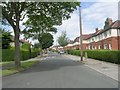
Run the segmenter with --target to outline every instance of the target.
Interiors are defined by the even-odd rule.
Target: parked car
[[[64,54],[64,51],[60,50],[62,51],[58,51],[59,54]]]

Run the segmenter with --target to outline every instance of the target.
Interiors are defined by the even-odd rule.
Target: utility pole
[[[80,45],[80,51],[81,61],[83,61],[83,47],[82,40],[83,42],[82,33],[82,24],[81,11],[81,6],[79,6],[79,17],[80,29],[80,39],[79,37]]]

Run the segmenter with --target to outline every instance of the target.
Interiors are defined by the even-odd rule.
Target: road
[[[63,56],[58,54],[49,54],[47,58],[41,61],[37,64],[31,68],[25,71],[12,75],[5,77],[3,77],[3,88],[118,88],[118,82],[102,74],[97,72],[94,70],[89,68],[80,62],[77,62]]]

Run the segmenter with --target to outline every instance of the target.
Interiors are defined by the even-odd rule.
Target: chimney
[[[98,28],[96,28],[96,33],[99,32]]]
[[[110,26],[113,22],[114,21],[110,18],[108,18],[108,22]]]

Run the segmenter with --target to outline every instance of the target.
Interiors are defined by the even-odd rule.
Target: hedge
[[[87,57],[90,58],[99,60],[113,63],[120,64],[120,51],[106,50],[85,50],[83,51],[83,55],[85,58],[85,53],[87,53]],[[70,54],[80,56],[80,51],[78,50],[68,50],[68,54]]]
[[[2,49],[2,61],[14,61],[14,48],[10,48],[12,49]],[[21,49],[21,59],[22,61],[32,58],[36,57],[38,54],[38,50],[33,50],[31,51],[31,55],[30,57],[30,52],[27,50]]]

